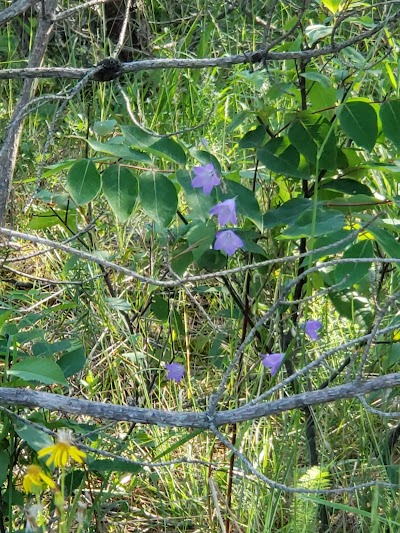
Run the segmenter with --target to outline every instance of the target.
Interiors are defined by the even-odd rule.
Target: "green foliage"
[[[306,533],[317,530],[317,518],[318,506],[311,501],[309,501],[306,495],[300,493],[294,495],[293,509],[294,517],[293,524],[289,529],[295,533]],[[328,471],[317,466],[313,466],[307,470],[307,472],[299,478],[298,484],[299,488],[316,490],[321,489],[323,490],[329,488],[330,482],[330,476]]]
[[[13,287],[23,276],[4,274],[0,320],[0,358],[3,386],[24,387],[66,394],[66,390],[83,398],[149,408],[202,411],[232,359],[238,344],[265,312],[275,309],[265,327],[259,328],[226,386],[219,406],[225,410],[265,392],[271,382],[259,363],[259,351],[284,350],[295,371],[353,337],[369,333],[387,299],[399,290],[398,265],[375,266],[374,259],[400,259],[398,189],[400,136],[397,67],[398,30],[393,26],[327,57],[318,57],[321,48],[344,41],[376,27],[381,12],[361,2],[323,0],[308,4],[301,22],[296,3],[277,2],[269,24],[273,52],[315,52],[309,60],[267,60],[266,70],[256,63],[221,69],[171,69],[136,72],[120,80],[136,118],[133,127],[117,84],[90,83],[70,104],[46,169],[28,219],[22,212],[42,154],[43,126],[54,115],[54,106],[40,109],[27,120],[16,184],[16,226],[60,242],[72,237],[71,245],[158,279],[166,279],[169,265],[180,276],[208,273],[269,259],[277,262],[184,286],[160,291],[60,251],[10,265],[31,275],[64,282],[60,285],[34,280],[30,289]],[[20,492],[22,471],[52,439],[30,423],[40,424],[48,431],[64,426],[74,430],[87,445],[116,454],[105,459],[91,453],[84,470],[69,465],[62,474],[69,516],[62,527],[71,532],[81,492],[90,488],[91,500],[84,527],[117,529],[116,512],[126,517],[132,530],[147,528],[150,516],[165,521],[157,526],[171,531],[216,530],[215,508],[250,531],[317,531],[317,505],[330,506],[333,522],[356,516],[358,530],[377,530],[378,525],[397,532],[396,495],[388,490],[358,491],[351,504],[340,494],[329,500],[295,494],[292,504],[282,494],[233,471],[233,484],[227,476],[230,457],[205,433],[118,424],[111,427],[98,420],[89,425],[78,419],[17,411],[27,418],[25,426],[6,412],[0,412],[0,478],[3,515],[15,529],[23,523],[23,506],[30,500]],[[237,445],[265,475],[285,483],[318,490],[388,476],[395,481],[397,472],[390,453],[379,455],[388,430],[384,421],[370,418],[355,401],[315,408],[319,461],[332,461],[331,477],[322,467],[310,468],[304,476],[297,474],[308,458],[304,416],[296,413],[262,419],[235,427]],[[148,20],[155,38],[156,57],[221,57],[259,48],[265,29],[252,15],[266,9],[261,2],[233,10],[221,4],[165,2],[146,2]],[[72,32],[67,23],[53,41],[50,63],[79,66],[96,63],[113,49],[110,37],[99,45],[100,35],[107,35],[104,6],[76,15],[83,32]],[[341,372],[348,351],[338,350],[326,362],[293,382],[293,390],[318,389],[328,378],[340,385],[355,374],[359,360],[359,345]],[[235,198],[239,223],[231,225],[244,244],[232,258],[214,248],[216,232],[221,229],[209,210],[219,202]],[[371,347],[365,370],[366,375],[397,370],[399,359],[395,332]],[[18,42],[30,42],[34,21],[21,17],[16,29],[10,23],[0,37],[2,64],[14,66]],[[212,163],[223,183],[208,196],[191,185],[195,167]],[[149,470],[117,456],[149,461],[197,457],[221,464],[222,468],[188,464]],[[318,342],[311,342],[300,328],[311,314],[323,320],[326,333]],[[184,363],[188,375],[177,385],[166,381],[163,365],[171,361]],[[5,124],[15,93],[3,83],[1,119]],[[285,289],[301,271],[315,266],[316,270],[286,295]],[[51,92],[65,92],[69,86],[60,80],[52,80]],[[382,322],[395,325],[396,299]],[[210,479],[217,485],[217,502],[211,501],[207,486]],[[390,403],[380,391],[374,398],[379,406]],[[296,258],[302,250],[310,253],[303,261]],[[47,506],[51,491],[43,499]]]

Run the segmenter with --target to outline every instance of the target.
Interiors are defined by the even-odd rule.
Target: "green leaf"
[[[138,185],[137,180],[133,173],[128,169],[119,165],[110,165],[104,172],[102,176],[102,190],[110,206],[120,222],[125,222],[131,214],[135,205],[138,194]]]
[[[214,225],[211,222],[207,223],[200,222],[194,224],[188,232],[186,237],[190,245],[191,251],[193,255],[194,260],[197,261],[200,256],[207,250],[209,250],[213,243],[215,238],[215,233],[216,233]]]
[[[106,472],[119,472],[124,473],[126,472],[131,473],[136,473],[142,470],[142,467],[122,460],[116,459],[97,459],[88,463],[87,464],[89,471]]]
[[[126,300],[122,298],[114,297],[106,297],[105,299],[108,304],[113,308],[119,311],[129,311],[132,307],[130,303]]]
[[[200,269],[204,269],[209,272],[217,271],[221,270],[226,267],[226,257],[222,253],[214,249],[210,249],[205,251],[202,255],[197,258],[197,264]]]
[[[288,135],[289,139],[293,144],[297,150],[305,156],[309,162],[315,165],[317,155],[318,147],[313,137],[311,130],[313,126],[312,124],[307,124],[301,118],[293,121],[288,131]]]
[[[350,197],[340,197],[324,202],[325,206],[333,207],[338,210],[344,213],[349,213],[362,211],[370,209],[374,209],[377,205],[382,204],[382,201],[375,197],[368,195],[360,194],[356,194]]]
[[[400,259],[400,244],[392,234],[388,231],[382,228],[380,228],[375,225],[369,227],[368,230],[375,238],[388,257],[396,259]]]
[[[272,139],[265,145],[257,150],[257,157],[268,169],[280,175],[284,175],[292,178],[309,179],[311,178],[310,171],[306,161],[289,141],[286,137],[277,137]]]
[[[377,115],[373,106],[366,102],[362,101],[351,101],[345,103],[341,108],[339,114],[340,123],[344,132],[359,146],[364,148],[370,152],[373,148],[377,140],[378,130]]]
[[[345,291],[343,292],[330,292],[329,297],[338,313],[349,320],[362,326],[368,330],[372,323],[373,319],[373,311],[368,299],[357,294],[356,292]]]
[[[340,288],[349,287],[359,282],[368,272],[371,267],[371,263],[369,262],[359,263],[356,262],[352,263],[348,263],[338,264],[334,272],[335,283],[341,283]],[[351,246],[345,251],[342,257],[347,259],[350,258],[367,258],[375,256],[372,242],[366,239]]]
[[[143,209],[149,217],[162,226],[167,227],[175,216],[177,211],[178,201],[177,193],[174,185],[164,175],[149,172],[141,174],[139,181],[139,191],[141,204]]]
[[[195,148],[191,148],[190,153],[193,158],[197,160],[202,164],[200,165],[212,164],[219,175],[221,174],[221,167],[219,162],[216,157],[212,154],[203,150],[199,150]]]
[[[117,123],[118,122],[114,119],[110,119],[110,120],[101,121],[97,121],[94,123],[93,128],[94,133],[100,136],[104,136],[108,135],[112,133]]]
[[[305,79],[317,82],[322,85],[321,86],[326,88],[331,87],[332,83],[330,78],[319,72],[315,71],[308,71],[310,72],[305,72],[300,74],[300,76],[304,77]],[[331,28],[329,32],[330,34],[331,32]]]
[[[101,187],[101,180],[100,175],[93,162],[87,159],[83,159],[75,163],[68,172],[67,179],[67,187],[73,199],[78,206],[83,205],[94,199],[99,192]]]
[[[320,84],[315,83],[308,81],[307,84],[308,95],[308,99],[311,105],[310,111],[319,112],[323,109],[325,115],[330,118],[334,115],[334,109],[339,98],[338,90],[332,87],[325,87]]]
[[[126,141],[129,145],[147,152],[157,157],[182,165],[186,165],[186,155],[180,144],[179,144],[171,138],[161,138],[154,136],[135,126],[121,126],[121,130],[123,133]]]
[[[239,141],[238,145],[240,149],[246,149],[257,148],[261,146],[266,136],[266,128],[263,124],[256,127],[256,128],[245,133],[243,137]]]
[[[23,424],[18,421],[14,423],[14,427],[16,432],[21,439],[27,443],[29,447],[35,451],[39,451],[39,450],[52,445],[53,443],[52,439],[44,432],[37,429],[29,424]]]
[[[152,294],[152,300],[150,308],[154,315],[157,319],[163,322],[167,322],[169,315],[169,301],[156,294]]]
[[[222,196],[225,199],[236,197],[237,213],[246,217],[255,223],[260,230],[263,231],[263,218],[260,212],[259,205],[253,192],[239,183],[228,179],[224,181],[226,193]]]
[[[341,1],[342,0],[321,0],[321,3],[327,7],[332,13],[336,13],[340,5]]]
[[[210,218],[209,210],[217,203],[216,194],[216,190],[214,187],[210,195],[206,196],[200,188],[195,188],[191,185],[192,177],[190,172],[180,170],[175,173],[178,181],[185,193],[185,197],[189,208],[190,208],[190,215],[192,219],[198,219],[204,222]]]
[[[305,28],[306,35],[309,40],[310,45],[312,45],[316,42],[323,39],[328,36],[332,34],[332,26],[327,26],[323,24],[314,24]]]
[[[386,137],[391,140],[397,149],[400,150],[400,100],[386,100],[380,107],[380,117],[382,124],[383,131]]]
[[[184,274],[189,266],[193,261],[193,255],[190,250],[188,252],[188,247],[185,242],[185,244],[180,246],[175,249],[171,262],[171,266],[174,272],[180,276]]]
[[[365,195],[372,196],[372,192],[368,186],[355,180],[347,178],[342,178],[338,179],[334,179],[323,182],[319,187],[319,189],[326,189],[344,193],[348,195]]]
[[[331,245],[326,251],[322,252],[318,252],[312,255],[312,260],[316,261],[323,257],[334,255],[343,250],[351,244],[351,240],[348,240],[340,244],[336,244],[340,241],[347,237],[351,231],[342,229],[338,231],[324,236],[318,237],[314,242],[314,249],[316,249]],[[304,258],[304,262],[308,262],[308,258]]]
[[[85,477],[85,472],[81,470],[71,470],[65,477],[64,482],[65,492],[68,496],[72,495],[75,490],[80,486],[83,481]]]
[[[334,210],[326,210],[319,207],[317,208],[315,224],[313,222],[313,210],[309,209],[305,211],[296,219],[294,223],[287,228],[279,237],[282,239],[296,239],[304,237],[315,237],[339,231],[345,224],[345,218],[343,214]]]
[[[65,339],[60,341],[53,343],[48,342],[44,340],[41,342],[37,342],[32,345],[32,353],[37,357],[47,357],[56,353],[68,350],[71,348],[72,344],[71,340]]]
[[[53,359],[41,357],[34,357],[15,363],[8,372],[8,374],[22,379],[29,382],[38,382],[50,385],[56,383],[64,385],[68,385],[68,384],[61,369]]]
[[[336,139],[331,128],[330,122],[320,114],[316,114],[302,113],[297,119],[293,121],[289,129],[288,134],[290,140],[299,152],[304,155],[309,162],[315,167],[317,163],[317,157],[319,156],[318,166],[319,170],[324,169],[329,169],[336,170],[337,166],[337,154]]]
[[[0,450],[0,487],[2,487],[7,478],[8,474],[8,470],[10,458],[8,452],[5,450]]]
[[[94,151],[99,152],[105,153],[124,160],[131,161],[137,161],[149,164],[151,163],[151,159],[146,153],[131,149],[125,145],[110,142],[111,140],[105,143],[101,143],[101,142],[90,139],[85,140]]]
[[[68,217],[66,211],[54,210],[50,210],[38,212],[33,214],[32,218],[29,222],[27,227],[34,230],[43,229],[52,227],[56,226],[60,226],[65,227],[66,224],[70,229],[74,231],[77,227],[77,217],[76,213],[73,209],[68,211]]]
[[[57,363],[66,378],[70,377],[75,374],[79,372],[85,367],[86,361],[85,352],[83,346],[80,346],[73,350],[67,352],[58,359]]]
[[[297,217],[304,211],[310,208],[311,204],[311,200],[299,197],[286,202],[277,208],[268,210],[263,217],[263,224],[264,228],[272,228],[286,225],[293,224]]]

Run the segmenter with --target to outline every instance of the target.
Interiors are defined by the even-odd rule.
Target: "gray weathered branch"
[[[150,425],[209,429],[213,427],[252,420],[267,416],[276,415],[286,411],[351,398],[400,385],[400,373],[394,373],[364,381],[355,381],[327,389],[306,392],[277,400],[254,405],[248,405],[235,409],[216,412],[213,417],[207,412],[176,412],[116,405],[68,397],[56,394],[26,389],[0,388],[0,405],[22,406],[32,408],[43,408],[50,411],[117,421],[125,421]]]
[[[285,52],[270,52],[263,48],[255,51],[218,58],[168,59],[158,59],[135,61],[121,65],[121,74],[134,73],[146,70],[167,69],[199,69],[216,67],[225,68],[240,64],[256,64],[261,62],[280,61],[299,59],[304,61],[319,57],[335,54],[345,49],[373,36],[383,29],[395,25],[400,18],[400,11],[388,19],[379,23],[369,30],[360,33],[345,41],[327,46],[313,49]],[[88,68],[54,67],[41,68],[6,69],[0,70],[0,79],[43,78],[58,78],[79,79],[89,72]]]
[[[15,17],[23,13],[33,4],[38,2],[40,0],[16,0],[12,5],[5,9],[0,12],[0,26],[4,25]]]

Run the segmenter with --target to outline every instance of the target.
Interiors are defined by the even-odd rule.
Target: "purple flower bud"
[[[316,320],[309,320],[305,322],[304,328],[305,332],[310,339],[314,341],[318,340],[319,338],[319,331],[322,327],[322,323],[320,321]]]
[[[226,255],[232,256],[237,250],[237,249],[241,248],[245,245],[242,240],[234,231],[230,230],[219,231],[216,235],[216,239],[214,245],[214,250],[221,250],[228,254]]]
[[[167,379],[170,380],[175,380],[176,384],[177,383],[183,378],[185,371],[185,370],[184,366],[178,363],[172,362],[173,363],[169,363],[165,364],[165,368],[167,371]]]
[[[285,356],[285,354],[281,353],[274,353],[272,354],[260,354],[261,360],[262,358],[262,363],[265,367],[270,368],[271,374],[273,377],[278,372],[279,368],[280,367]]]
[[[210,215],[218,215],[218,223],[222,226],[228,224],[228,223],[237,224],[236,206],[236,202],[234,198],[232,199],[228,199],[218,204],[209,210]]]
[[[214,186],[218,186],[221,182],[219,178],[213,165],[208,163],[207,165],[193,168],[194,176],[191,182],[193,188],[202,188],[204,194],[208,196],[211,192]]]

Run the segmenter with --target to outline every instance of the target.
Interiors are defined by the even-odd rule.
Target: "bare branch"
[[[15,405],[33,408],[42,408],[50,411],[89,416],[105,420],[125,421],[160,426],[210,429],[213,425],[217,426],[253,420],[308,406],[316,405],[333,402],[339,400],[358,397],[372,392],[394,387],[400,385],[400,372],[374,378],[363,382],[355,381],[327,389],[306,392],[261,404],[249,405],[226,411],[217,411],[213,417],[207,412],[200,413],[194,412],[175,412],[127,406],[122,406],[68,397],[56,394],[26,389],[0,388],[0,405]]]
[[[280,52],[272,52],[261,49],[252,52],[217,58],[185,59],[158,59],[135,61],[121,65],[121,74],[135,73],[145,70],[170,69],[198,69],[218,67],[223,68],[229,68],[235,65],[246,64],[265,63],[271,61],[285,61],[291,59],[308,60],[328,55],[336,54],[340,51],[375,35],[384,28],[393,26],[400,18],[400,11],[388,19],[378,24],[373,28],[343,42],[324,47],[300,51]],[[5,69],[0,71],[0,79],[37,78],[80,78],[88,73],[89,69],[85,68],[48,67],[45,68]]]
[[[54,22],[59,22],[80,11],[89,7],[98,5],[110,2],[111,0],[90,0],[88,1],[83,3],[79,5],[66,10],[58,14],[54,17]]]
[[[31,5],[35,4],[40,0],[16,0],[12,5],[5,9],[0,12],[0,26],[4,25],[15,17],[25,12]]]

